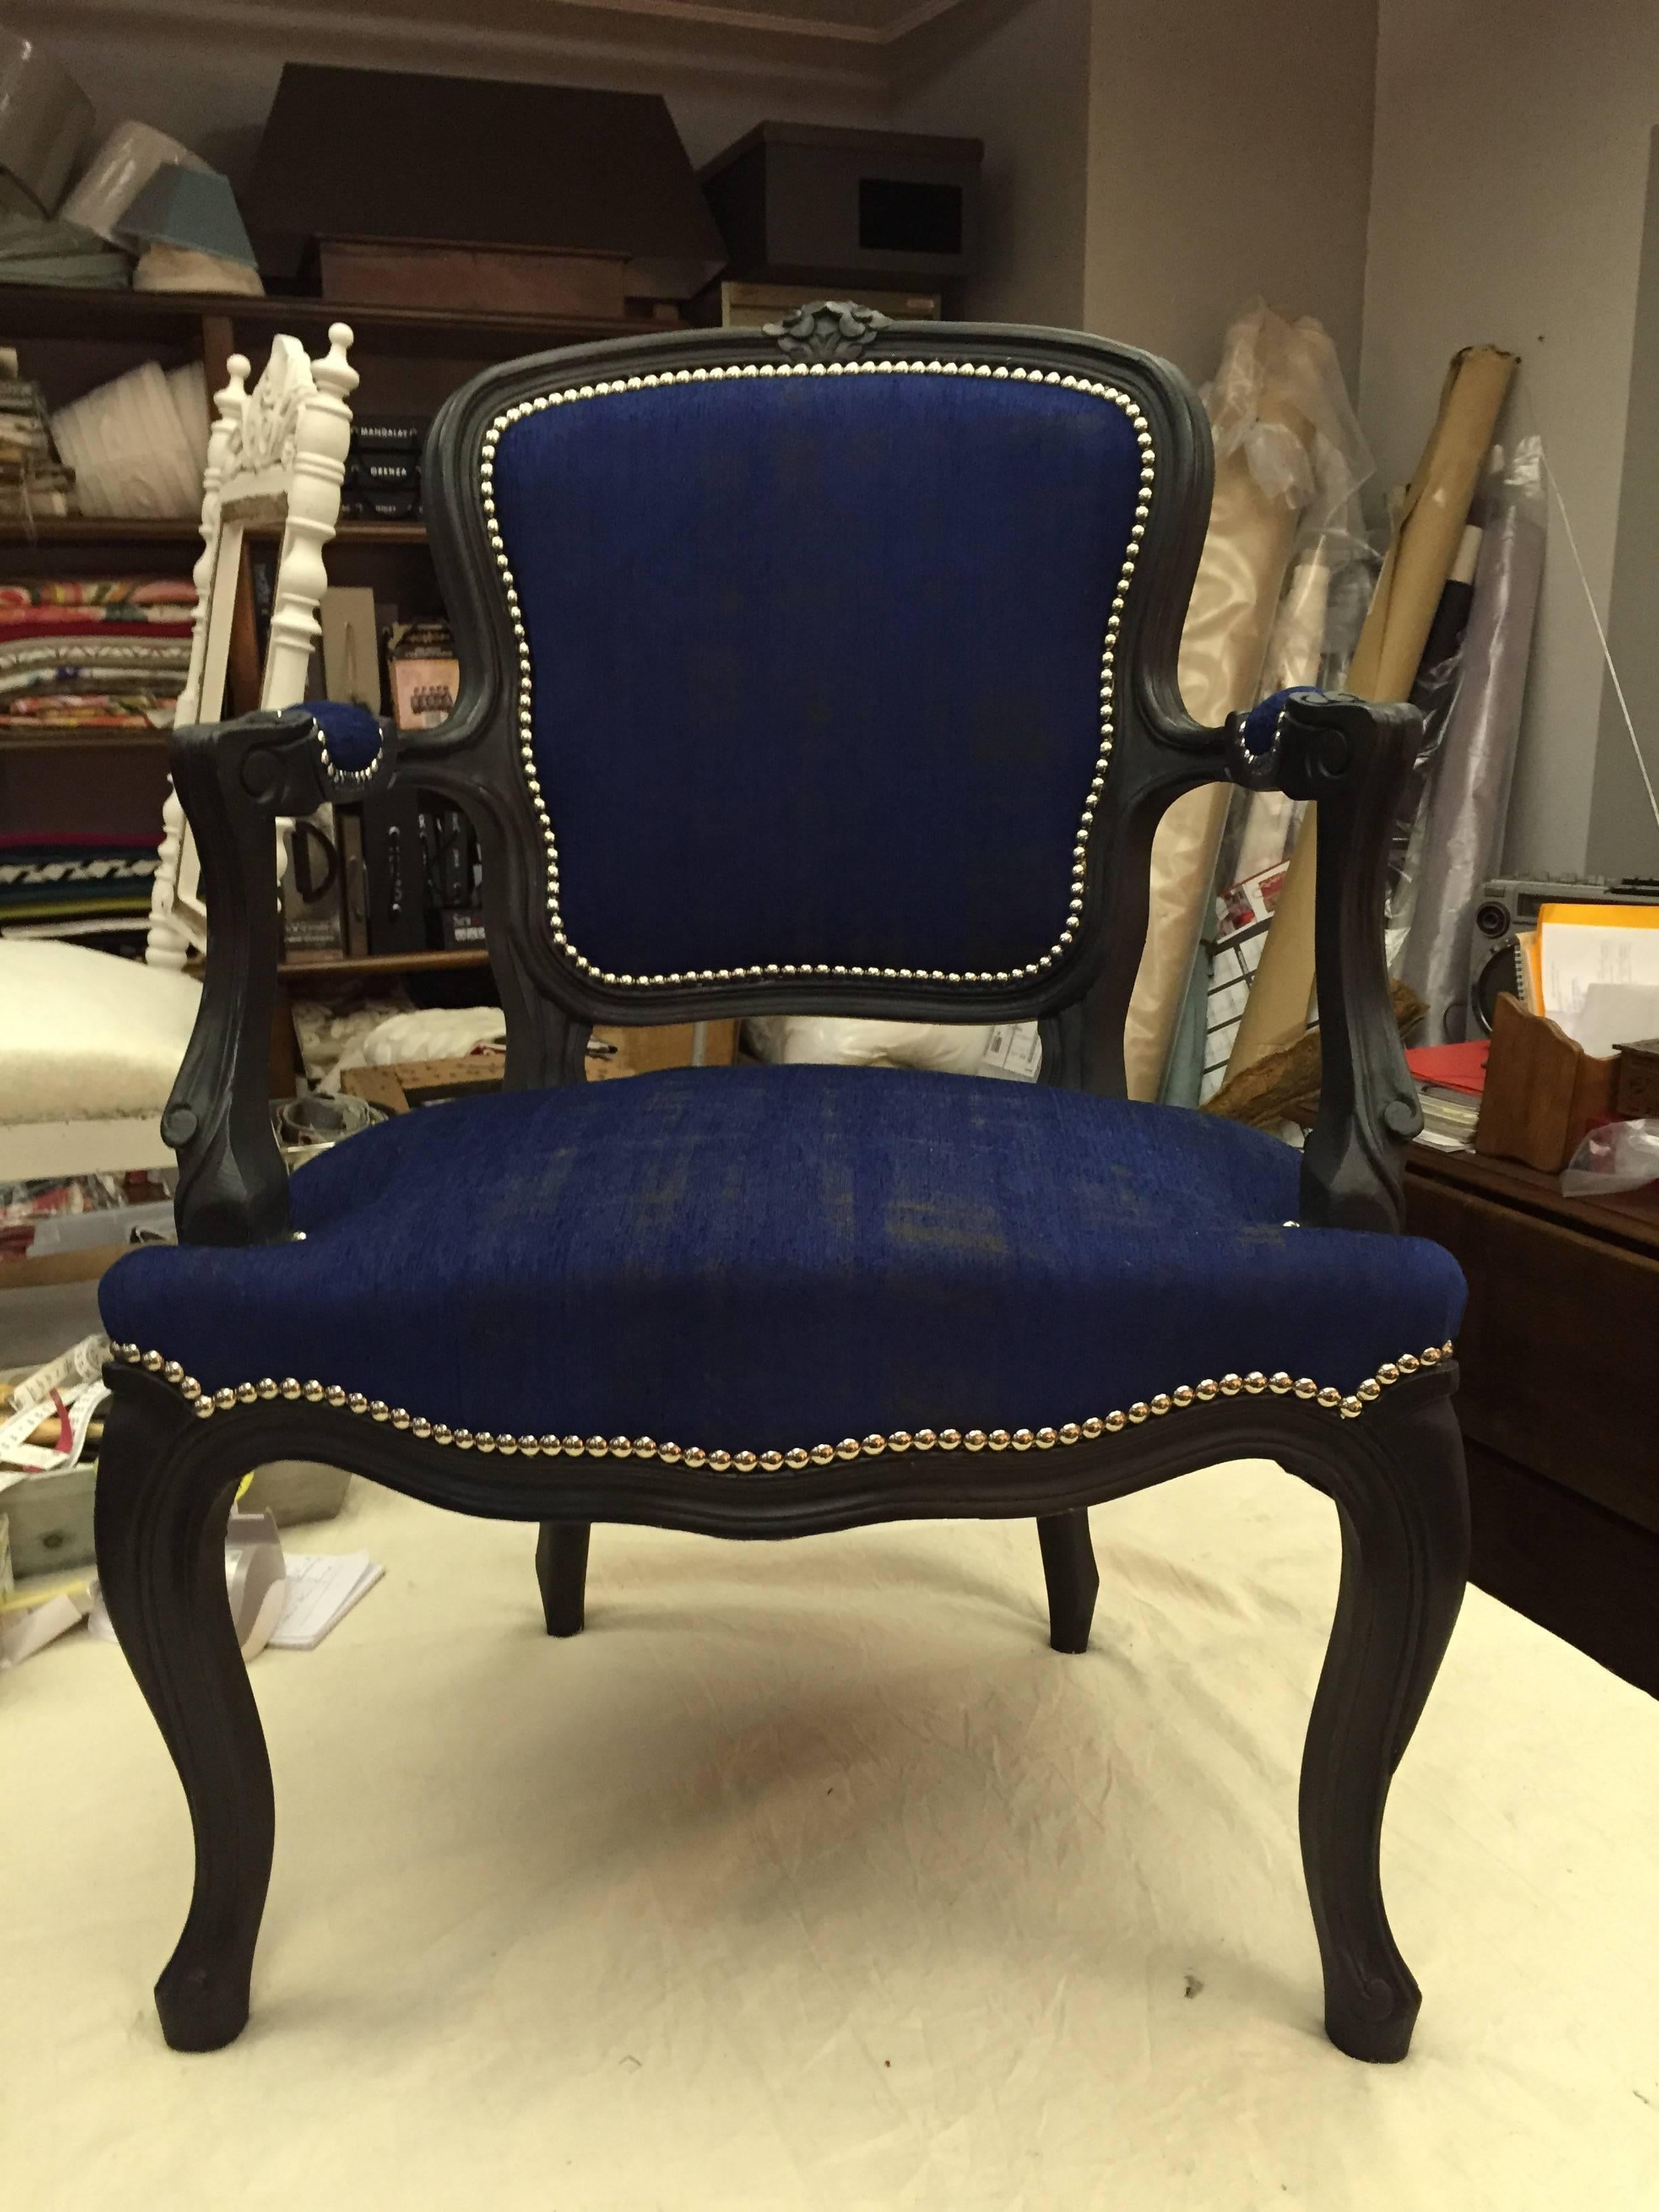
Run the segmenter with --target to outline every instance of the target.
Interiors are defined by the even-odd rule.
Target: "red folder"
[[[1490,1044],[1485,1038],[1474,1042],[1408,1048],[1405,1054],[1408,1068],[1416,1081],[1479,1097],[1483,1093]]]

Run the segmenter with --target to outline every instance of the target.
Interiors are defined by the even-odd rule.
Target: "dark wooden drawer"
[[[1468,1439],[1655,1532],[1659,1530],[1659,1256],[1548,1217],[1565,1208],[1532,1211],[1455,1183],[1446,1173],[1412,1172],[1407,1181],[1407,1229],[1442,1243],[1458,1259],[1470,1285],[1468,1314],[1458,1337],[1460,1419]]]

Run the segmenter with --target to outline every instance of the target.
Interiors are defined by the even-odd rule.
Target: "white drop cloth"
[[[558,1644],[540,1633],[530,1530],[453,1518],[371,1490],[306,1546],[371,1552],[387,1577],[314,1653],[264,1655],[252,1669],[274,1753],[279,1840],[248,2031],[222,2054],[180,2057],[161,2045],[149,1989],[180,1926],[190,1884],[186,1820],[170,1765],[117,1651],[76,1634],[0,1680],[5,1967],[0,1994],[0,2135],[8,2206],[302,2212],[536,2208],[536,2212],[862,2212],[862,2207],[1133,2212],[1477,2212],[1659,2205],[1659,1705],[1476,1591],[1392,1797],[1384,1863],[1395,1932],[1426,1993],[1414,2053],[1402,2068],[1365,2068],[1326,2044],[1295,1834],[1296,1771],[1338,1565],[1334,1512],[1278,1470],[1254,1463],[1190,1478],[1093,1515],[1103,1582],[1091,1656],[1062,1659],[1045,1648],[1037,1543],[1030,1523],[903,1525],[775,1547],[603,1528],[595,1531],[587,1634]]]

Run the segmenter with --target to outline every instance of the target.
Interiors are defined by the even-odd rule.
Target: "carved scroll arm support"
[[[1271,789],[1316,804],[1316,982],[1322,1047],[1322,1086],[1317,1115],[1302,1158],[1301,1218],[1308,1225],[1391,1231],[1401,1227],[1404,1152],[1423,1122],[1394,1018],[1383,944],[1389,833],[1421,739],[1421,716],[1414,708],[1310,691],[1277,694],[1226,725],[1224,772],[1230,781],[1248,789]]]
[[[396,769],[393,731],[363,711],[320,706],[252,714],[234,721],[174,729],[170,743],[172,775],[197,840],[210,923],[204,985],[194,1030],[162,1119],[162,1136],[179,1155],[180,1172],[174,1206],[181,1242],[226,1245],[279,1241],[289,1235],[287,1175],[271,1126],[268,1091],[269,1052],[281,945],[274,858],[278,817],[311,814],[327,802],[356,800],[390,782]]]

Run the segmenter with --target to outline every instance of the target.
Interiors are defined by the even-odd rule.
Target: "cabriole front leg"
[[[108,1370],[113,1395],[99,1460],[94,1534],[100,1583],[115,1632],[172,1755],[191,1813],[196,1859],[193,1893],[184,1931],[155,1989],[158,2012],[167,2044],[188,2051],[216,2049],[234,2040],[247,2020],[252,1964],[271,1866],[275,1821],[271,1778],[262,1727],[233,1628],[224,1571],[225,1528],[242,1462],[227,1462],[222,1444],[168,1386],[139,1371]]]
[[[1389,1783],[1420,1715],[1452,1632],[1465,1588],[1470,1540],[1462,1441],[1449,1395],[1418,1399],[1422,1382],[1412,1384],[1414,1402],[1378,1407],[1333,1437],[1321,1465],[1294,1465],[1337,1503],[1342,1533],[1342,1569],[1334,1620],[1306,1741],[1299,1800],[1304,1870],[1323,1966],[1327,2032],[1333,2044],[1356,2059],[1397,2062],[1407,2054],[1421,1992],[1396,1948],[1385,1912],[1380,1880],[1380,1837]]]

